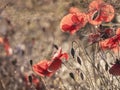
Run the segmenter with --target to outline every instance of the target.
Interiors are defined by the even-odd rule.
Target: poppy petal
[[[116,35],[120,35],[120,29],[119,27],[116,31]]]
[[[60,47],[57,51],[52,58],[54,60],[56,58],[60,58],[62,53],[62,48]]]
[[[110,4],[105,4],[101,9],[100,19],[101,17],[103,21],[106,22],[110,22],[114,17],[115,12],[113,6],[109,5]]]
[[[69,56],[67,53],[62,53],[61,58],[66,58],[64,59],[68,60]]]
[[[54,72],[60,68],[62,63],[62,60],[60,59],[54,59],[48,67],[47,71],[48,70],[50,72]]]
[[[75,7],[71,7],[69,10],[69,13],[74,14],[80,13],[80,12],[79,8]]]
[[[94,10],[98,10],[100,8],[102,8],[100,7],[104,5],[104,4],[103,0],[93,0],[89,5],[89,9],[90,11]]]
[[[52,73],[48,72],[47,69],[50,63],[50,61],[44,60],[40,61],[39,63],[32,66],[34,72],[41,76],[51,76]]]

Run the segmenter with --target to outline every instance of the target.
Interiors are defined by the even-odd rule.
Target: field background
[[[85,13],[88,9],[88,4],[93,0],[0,0],[0,37],[4,37],[5,33],[9,33],[8,38],[10,42],[11,47],[15,53],[11,56],[6,56],[2,44],[0,47],[0,79],[1,81],[0,86],[0,90],[26,90],[25,87],[26,87],[23,80],[21,79],[23,78],[25,74],[29,74],[32,73],[31,67],[29,63],[29,60],[33,59],[33,63],[36,63],[40,61],[40,60],[52,58],[51,57],[56,49],[52,46],[55,44],[58,46],[62,47],[62,49],[70,54],[71,46],[72,48],[72,41],[79,41],[80,37],[82,39],[79,32],[77,34],[71,35],[68,33],[63,33],[60,29],[59,25],[61,20],[63,16],[67,14],[70,7],[73,6],[79,7],[81,11],[85,11]],[[46,85],[47,89],[50,90],[94,90],[91,88],[97,88],[96,90],[99,88],[100,84],[98,84],[98,87],[94,85],[96,81],[93,83],[93,87],[90,87],[89,84],[86,79],[84,79],[80,78],[78,74],[76,76],[76,81],[73,80],[69,75],[70,72],[73,72],[75,75],[77,72],[75,70],[80,67],[84,70],[85,66],[82,68],[71,55],[70,55],[69,64],[65,62],[67,66],[67,69],[64,65],[61,69],[57,71],[55,75],[49,78],[47,77],[44,78]],[[106,2],[113,5],[115,9],[117,16],[120,12],[120,1],[118,0],[103,0]],[[25,54],[20,54],[22,53],[17,51],[17,47],[23,50]],[[6,17],[11,23],[11,25],[9,25],[6,21]],[[35,43],[32,47],[32,40],[35,39]],[[30,87],[28,90],[34,90],[36,89]],[[13,63],[14,61],[17,62],[15,65]],[[106,89],[99,89],[102,90],[107,90],[108,88]],[[81,52],[79,55],[83,55]],[[6,3],[8,5],[5,7]],[[98,79],[99,81],[99,76]],[[113,89],[108,89],[111,90]]]

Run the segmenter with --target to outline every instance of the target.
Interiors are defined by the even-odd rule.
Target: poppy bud
[[[74,80],[75,80],[74,74],[72,73],[73,72],[69,73],[70,77]]]
[[[53,44],[53,47],[57,49],[58,49],[58,46],[55,44]]]
[[[108,65],[106,61],[105,68],[106,72],[108,69]]]
[[[71,48],[71,54],[74,59],[75,53],[75,52],[73,48]]]
[[[81,66],[81,61],[79,57],[77,57],[77,61]]]
[[[30,61],[30,65],[32,66],[33,65],[33,61],[31,59]]]
[[[81,72],[80,75],[80,76],[82,80],[84,80],[84,76]]]
[[[32,83],[32,76],[28,76],[29,82]]]

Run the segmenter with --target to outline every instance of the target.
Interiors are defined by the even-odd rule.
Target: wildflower
[[[86,25],[87,21],[87,17],[85,13],[81,13],[76,11],[71,10],[69,15],[68,13],[66,16],[64,16],[60,23],[60,27],[62,31],[66,32],[70,32],[72,35],[74,33]]]
[[[103,22],[109,22],[114,18],[114,14],[115,12],[113,6],[110,5],[106,3],[101,0],[96,0],[92,1],[89,5],[89,9],[88,18],[89,23],[90,23],[94,25],[98,25],[102,23]]]
[[[51,76],[61,67],[62,61],[61,59],[64,58],[67,60],[68,58],[68,54],[66,53],[62,53],[62,49],[60,47],[58,50],[54,55],[51,60],[52,61],[44,60],[41,61],[37,64],[33,65],[32,69],[33,67],[33,69],[38,75],[43,76],[49,76],[47,77]]]
[[[120,61],[117,59],[115,63],[116,64],[112,64],[114,65],[109,69],[109,73],[115,76],[116,76],[120,75]]]
[[[99,42],[100,47],[105,50],[106,49],[112,49],[115,53],[118,52],[120,47],[119,48],[120,38],[120,34],[119,33],[120,31],[119,27],[116,31],[116,35],[114,35],[114,36]]]

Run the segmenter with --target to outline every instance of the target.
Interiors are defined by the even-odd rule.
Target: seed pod
[[[81,66],[81,61],[79,57],[77,55],[77,61]]]
[[[75,53],[75,52],[73,48],[71,48],[71,54],[74,59]]]
[[[58,49],[58,46],[55,44],[53,44],[53,47],[57,49]]]
[[[73,72],[69,73],[70,77],[74,80],[75,80],[74,74],[72,73]]]
[[[80,75],[80,76],[82,80],[84,80],[84,76],[81,72]]]
[[[105,70],[108,71],[108,64],[106,62],[105,66]]]
[[[31,59],[30,61],[30,65],[32,66],[33,65],[33,61]]]
[[[29,82],[32,83],[32,76],[30,76],[32,75],[28,76]]]

